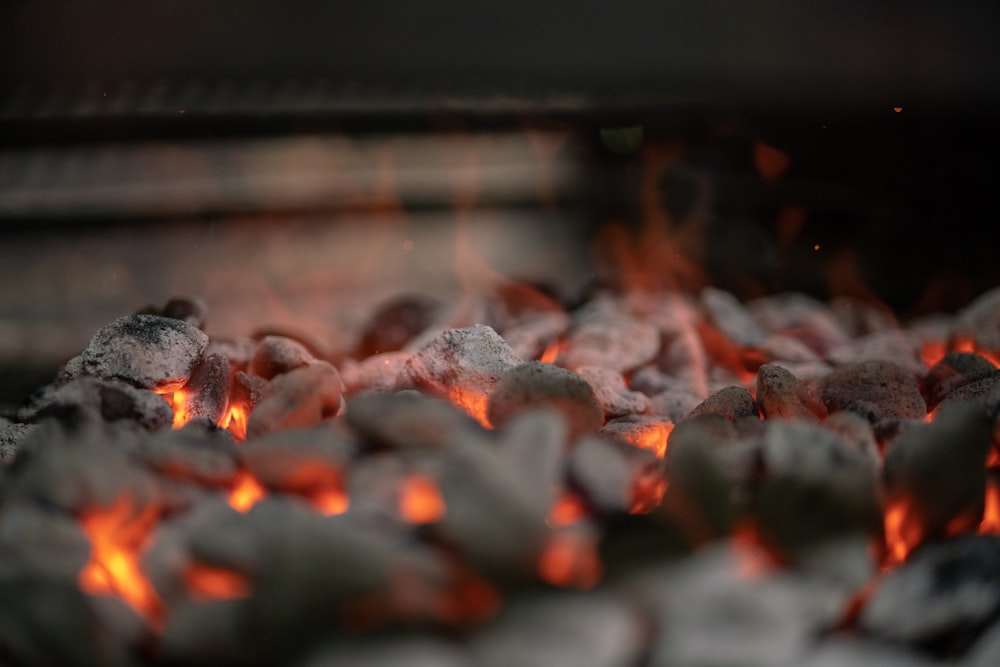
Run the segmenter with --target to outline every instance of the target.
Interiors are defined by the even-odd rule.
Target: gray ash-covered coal
[[[527,290],[507,289],[464,311],[484,315],[484,322],[462,321],[429,297],[389,301],[332,357],[283,334],[212,340],[208,308],[198,299],[180,299],[110,323],[16,414],[0,416],[0,665],[133,665],[522,664],[607,666],[928,664],[939,659],[982,666],[998,654],[1000,491],[996,473],[1000,372],[996,367],[1000,295],[988,293],[959,314],[900,324],[865,303],[841,299],[828,304],[790,293],[744,303],[715,288],[698,295],[601,292],[574,310],[561,310]]]

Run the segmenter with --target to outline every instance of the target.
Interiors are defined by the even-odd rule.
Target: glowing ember
[[[651,423],[627,436],[630,443],[636,446],[653,452],[657,457],[662,458],[665,456],[668,438],[673,429],[674,425],[671,423],[659,422],[661,423]]]
[[[910,515],[909,503],[904,499],[891,503],[884,512],[884,524],[885,538],[888,551],[885,566],[891,566],[904,562],[909,552],[918,545],[922,538],[919,527]]]
[[[415,474],[406,479],[403,483],[400,492],[399,508],[401,516],[408,522],[416,524],[426,524],[435,522],[444,516],[446,510],[444,501],[434,481],[425,475]]]
[[[997,351],[978,348],[973,340],[961,338],[953,342],[951,347],[952,351],[960,352],[975,353],[987,359],[995,366],[1000,367],[1000,355]]]
[[[538,574],[542,580],[554,586],[584,590],[592,588],[599,582],[603,574],[603,566],[599,558],[593,539],[583,533],[569,532],[560,532],[552,535],[541,556],[538,565]]]
[[[241,471],[237,473],[234,485],[230,492],[228,500],[231,507],[240,512],[247,512],[255,504],[266,495],[266,491],[259,481],[248,472]]]
[[[135,514],[131,499],[124,496],[109,507],[97,509],[86,514],[81,518],[82,527],[91,543],[91,556],[89,561],[79,573],[78,584],[85,593],[96,595],[118,595],[138,613],[154,624],[158,624],[162,609],[162,602],[139,566],[140,553],[157,517],[157,509],[150,506]]]
[[[554,364],[563,350],[566,348],[566,341],[556,341],[546,347],[539,359],[543,363]]]
[[[349,498],[341,489],[324,489],[310,495],[309,500],[310,504],[318,511],[326,516],[333,516],[341,514],[347,511],[349,507]]]
[[[241,441],[246,440],[248,414],[244,407],[236,405],[231,405],[227,411],[226,415],[220,423],[221,427],[227,429],[237,441]]]
[[[979,528],[979,533],[984,534],[1000,534],[1000,489],[992,480],[987,486],[986,492],[984,516]]]
[[[947,352],[947,346],[944,341],[927,341],[922,344],[920,354],[923,362],[929,368],[942,360]]]
[[[487,410],[489,399],[488,395],[480,394],[458,388],[452,388],[449,392],[449,400],[475,419],[485,428],[492,429],[492,426],[487,416]]]
[[[191,562],[184,572],[184,582],[192,598],[203,601],[241,599],[250,596],[250,585],[246,577],[240,573],[195,562]]]
[[[570,493],[564,493],[556,502],[553,506],[546,520],[547,525],[551,527],[558,527],[573,524],[588,514],[583,502],[577,495]]]
[[[179,428],[186,424],[189,419],[185,404],[189,393],[182,389],[174,392],[170,400],[174,411],[173,428]]]
[[[653,476],[644,476],[637,480],[633,488],[632,501],[629,511],[630,514],[647,514],[661,505],[665,494],[669,486],[668,480],[658,475]]]

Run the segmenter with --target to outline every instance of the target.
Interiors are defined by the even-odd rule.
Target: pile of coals
[[[224,341],[205,334],[206,307],[197,300],[180,300],[111,322],[18,412],[0,424],[0,664],[21,665],[595,665],[922,665],[944,659],[970,666],[996,664],[1000,657],[1000,490],[994,469],[1000,399],[1000,291],[987,293],[961,312],[901,324],[879,307],[844,299],[823,303],[799,294],[781,294],[742,304],[726,292],[599,294],[568,312],[526,288],[485,296],[461,321],[426,297],[402,297],[380,306],[346,353],[327,359],[308,341],[274,333]]]

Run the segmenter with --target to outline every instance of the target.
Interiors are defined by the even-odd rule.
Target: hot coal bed
[[[455,328],[445,310],[425,299],[402,297],[385,302],[357,337],[356,353],[332,363],[288,335],[214,340],[204,332],[209,311],[199,299],[180,299],[114,320],[13,418],[0,421],[0,662],[11,665],[649,665],[924,665],[947,659],[963,665],[994,665],[1000,657],[1000,506],[996,428],[1000,401],[1000,291],[987,292],[958,313],[898,323],[882,309],[843,297],[826,303],[795,292],[742,301],[715,287],[693,294],[602,290],[569,309],[523,286],[480,297],[482,322]]]

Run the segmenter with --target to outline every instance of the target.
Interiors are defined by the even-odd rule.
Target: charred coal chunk
[[[489,396],[505,374],[523,362],[493,329],[484,325],[474,325],[468,328],[447,330],[430,341],[407,361],[400,375],[400,386],[416,388],[450,400],[476,417],[484,413]]]
[[[818,382],[819,395],[831,414],[846,410],[859,414],[874,424],[886,419],[922,419],[926,414],[926,406],[914,376],[897,365],[890,362],[876,360],[847,365],[837,369]]]
[[[401,350],[408,342],[433,324],[439,314],[440,304],[437,300],[427,296],[415,295],[405,295],[394,299],[380,306],[370,320],[362,333],[354,356],[361,360],[376,354]]]
[[[198,418],[204,418],[213,423],[218,423],[224,416],[229,403],[231,370],[228,358],[220,354],[210,354],[205,356],[193,371],[190,379],[183,389],[183,401],[182,408],[186,421]]]
[[[1000,618],[1000,537],[970,535],[927,544],[915,551],[907,561],[884,577],[878,588],[861,613],[859,623],[863,630],[879,638],[928,650],[940,657],[951,657],[961,654],[989,624]]]
[[[51,387],[30,405],[18,413],[21,419],[27,421],[37,421],[50,416],[60,420],[69,425],[78,426],[85,423],[112,422],[123,420],[131,421],[147,430],[154,431],[170,425],[172,421],[172,409],[162,396],[152,391],[138,388],[120,381],[100,379],[84,376],[56,388]]]
[[[635,369],[653,360],[660,351],[660,332],[654,324],[638,319],[623,311],[621,307],[606,301],[593,301],[590,305],[576,315],[574,325],[566,342],[566,346],[558,359],[559,365],[572,369],[587,365],[608,368],[624,373]]]
[[[314,356],[301,342],[284,336],[272,335],[267,335],[260,340],[248,368],[248,373],[270,380],[276,376],[307,365],[316,360]]]
[[[405,365],[413,354],[409,352],[398,351],[377,354],[359,361],[347,359],[340,365],[339,369],[347,387],[347,396],[366,394],[391,393],[397,389],[398,378]]]
[[[137,457],[151,469],[172,479],[192,481],[201,484],[218,487],[227,485],[234,479],[237,469],[237,454],[234,441],[227,431],[216,428],[200,428],[196,421],[180,429],[163,430],[152,437],[141,440],[136,448]]]
[[[473,419],[450,402],[412,393],[372,395],[354,398],[349,403],[344,417],[348,425],[358,437],[363,447],[371,449],[435,449],[455,446],[466,440],[483,438],[484,429]]]
[[[25,437],[33,427],[32,425],[15,423],[0,416],[0,466],[10,465],[15,459],[19,441]]]
[[[889,510],[899,513],[900,534],[911,549],[923,540],[957,533],[977,527],[983,518],[986,484],[985,458],[992,439],[992,421],[975,402],[966,402],[940,409],[937,418],[930,424],[913,423],[887,449],[883,470],[883,478]]]
[[[329,429],[293,429],[264,435],[247,441],[238,447],[239,459],[245,468],[266,487],[298,494],[308,497],[315,493],[327,491],[342,491],[344,474],[354,450],[354,444]]]
[[[499,426],[518,414],[544,406],[554,408],[563,414],[570,428],[570,438],[574,439],[585,433],[596,431],[603,422],[603,413],[591,386],[583,377],[569,370],[541,362],[534,361],[517,366],[505,374],[490,395],[486,412],[492,425]]]
[[[204,329],[207,319],[209,310],[206,302],[198,297],[176,297],[170,299],[162,308],[150,305],[139,310],[136,314],[148,314],[180,320],[200,329]]]
[[[765,364],[759,368],[757,378],[757,403],[764,418],[801,419],[811,421],[821,421],[827,417],[827,408],[813,390],[800,381],[791,373],[780,366]]]
[[[985,378],[996,372],[996,367],[988,360],[977,354],[965,352],[949,352],[940,361],[930,368],[924,380],[925,393],[927,397],[929,409],[933,409],[953,391],[963,386]]]
[[[565,466],[565,453],[567,449],[569,428],[564,417],[559,411],[543,408],[523,413],[508,421],[498,433],[494,444],[499,457],[512,469],[523,486],[525,495],[531,499],[542,514],[547,513],[556,500],[555,493],[561,484]]]
[[[632,414],[638,414],[646,412],[649,407],[649,399],[645,394],[628,390],[623,374],[613,370],[591,366],[581,366],[575,371],[590,384],[594,391],[596,397],[604,412],[606,418],[612,418]]]
[[[175,391],[186,383],[208,344],[208,337],[200,329],[180,320],[152,315],[139,314],[120,318],[99,330],[79,358],[79,372],[107,380],[120,380],[137,387],[162,392]]]
[[[920,342],[917,336],[909,332],[897,330],[889,330],[869,334],[837,346],[827,353],[827,360],[836,365],[843,365],[857,362],[879,360],[892,362],[914,375],[922,374],[925,367],[920,357]]]
[[[706,414],[719,414],[730,420],[734,420],[746,417],[756,416],[758,412],[756,403],[749,391],[742,387],[733,386],[719,390],[710,396],[697,406],[687,415],[686,419]]]
[[[1000,416],[1000,370],[998,370],[964,384],[950,392],[942,401],[937,408],[940,409],[958,402],[973,401],[978,402],[985,412],[995,418]]]
[[[287,428],[304,428],[314,426],[341,413],[344,407],[343,392],[343,382],[335,368],[326,362],[316,362],[276,376],[263,388],[260,399],[251,412],[247,426],[247,436],[251,437]]]
[[[567,474],[570,483],[589,503],[594,509],[603,514],[614,514],[627,512],[632,504],[635,484],[642,471],[653,462],[648,459],[644,462],[626,450],[633,449],[616,441],[594,436],[585,436],[579,440],[568,459]]]

